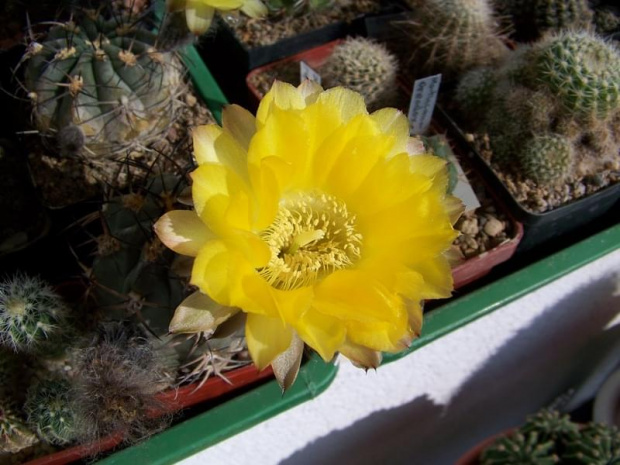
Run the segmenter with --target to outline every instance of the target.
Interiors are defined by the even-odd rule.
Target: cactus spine
[[[574,160],[573,147],[570,141],[562,136],[553,134],[536,136],[527,143],[519,155],[519,161],[521,165],[523,173],[529,178],[534,180],[539,183],[552,182],[557,182],[565,178],[570,172]]]
[[[22,275],[17,275],[0,283],[0,344],[17,351],[35,352],[50,346],[50,344],[60,341],[67,326],[69,310],[60,297],[44,282],[39,278]]]
[[[349,38],[343,43],[335,47],[332,54],[321,68],[321,74],[327,87],[343,86],[351,89],[361,94],[370,108],[376,107],[392,97],[395,86],[397,71],[397,60],[384,46],[366,38]]]

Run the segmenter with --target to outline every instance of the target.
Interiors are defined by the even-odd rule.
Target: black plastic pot
[[[464,134],[454,121],[439,106],[435,114],[452,132],[455,137],[472,159],[478,169],[488,182],[490,186],[500,197],[515,219],[524,224],[524,236],[517,250],[518,253],[528,251],[582,228],[609,213],[615,208],[620,207],[620,183],[609,186],[595,193],[579,199],[544,213],[534,213],[524,208],[516,199],[474,147],[466,141]]]

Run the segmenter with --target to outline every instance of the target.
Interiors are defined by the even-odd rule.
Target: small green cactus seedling
[[[445,80],[454,79],[473,67],[492,64],[504,55],[508,50],[499,34],[497,22],[487,0],[407,0],[413,10],[411,19],[405,22],[404,26],[409,33],[411,48],[414,52],[411,61],[413,75],[436,73],[442,73]]]
[[[519,154],[519,160],[524,174],[539,183],[558,182],[562,180],[569,174],[574,162],[573,144],[563,136],[552,134],[547,135],[539,135],[528,141],[523,149]]]
[[[75,413],[75,409],[71,397],[71,386],[68,381],[60,379],[43,380],[30,388],[24,409],[28,417],[28,422],[37,433],[39,437],[49,443],[61,445],[71,442],[77,437]]]
[[[24,85],[34,106],[33,118],[37,128],[44,136],[56,138],[61,149],[67,150],[84,144],[84,155],[95,157],[108,157],[133,146],[145,145],[158,138],[178,116],[178,96],[183,92],[184,86],[179,68],[172,54],[162,53],[157,47],[158,36],[148,30],[134,17],[116,16],[108,20],[89,10],[75,22],[54,23],[43,41],[30,43],[24,57],[26,64]],[[65,127],[73,127],[69,132]]]
[[[36,443],[38,438],[30,431],[25,423],[17,414],[14,408],[6,403],[3,399],[0,403],[0,455],[6,453],[15,453]]]
[[[16,351],[35,352],[61,340],[63,333],[67,328],[69,309],[60,297],[56,294],[52,288],[39,278],[19,274],[0,282],[0,344]]]
[[[385,101],[390,99],[394,92],[397,73],[397,60],[384,46],[366,38],[349,38],[343,43],[335,47],[332,54],[321,68],[321,73],[326,87],[344,86],[360,93],[364,98],[369,108],[374,108],[378,106],[385,106]]]
[[[521,429],[521,433],[525,433],[535,432],[540,435],[540,440],[566,441],[572,439],[579,434],[579,429],[577,425],[571,421],[569,415],[563,414],[557,411],[544,409],[528,418],[525,424]]]

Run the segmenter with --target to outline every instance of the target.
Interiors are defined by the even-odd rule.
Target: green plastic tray
[[[163,465],[175,463],[295,406],[315,397],[327,389],[335,377],[337,369],[334,365],[325,363],[315,355],[303,365],[293,386],[283,395],[279,386],[275,380],[264,385],[195,417],[187,420],[163,432],[140,444],[116,453],[96,463],[108,465],[134,465],[138,464]]]
[[[452,331],[461,327],[581,267],[615,250],[620,248],[620,224],[616,225],[526,267],[462,297],[456,299],[426,314],[421,336],[406,350],[397,354],[385,354],[383,364],[397,360]]]

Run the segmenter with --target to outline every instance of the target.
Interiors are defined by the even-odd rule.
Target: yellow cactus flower
[[[228,11],[239,10],[251,17],[255,18],[264,17],[267,13],[267,7],[259,0],[167,0],[167,8],[169,12],[185,11],[187,24],[190,31],[197,35],[201,35],[209,29],[216,10],[221,11]]]
[[[449,297],[452,290],[451,270],[445,254],[458,233],[452,227],[462,210],[461,202],[446,193],[449,178],[443,159],[419,152],[420,140],[410,137],[407,117],[391,107],[368,114],[362,96],[345,88],[324,89],[308,80],[297,88],[277,81],[261,102],[256,118],[236,104],[223,110],[223,127],[211,124],[194,129],[193,140],[198,167],[192,174],[194,211],[172,211],[163,216],[154,227],[162,242],[179,253],[195,257],[190,282],[201,290],[184,301],[176,312],[170,327],[172,332],[210,331],[240,311],[246,313],[245,331],[251,357],[260,370],[271,364],[284,388],[294,381],[305,342],[328,362],[338,351],[362,367],[376,367],[380,362],[380,351],[395,352],[405,349],[422,328],[422,300]]]

